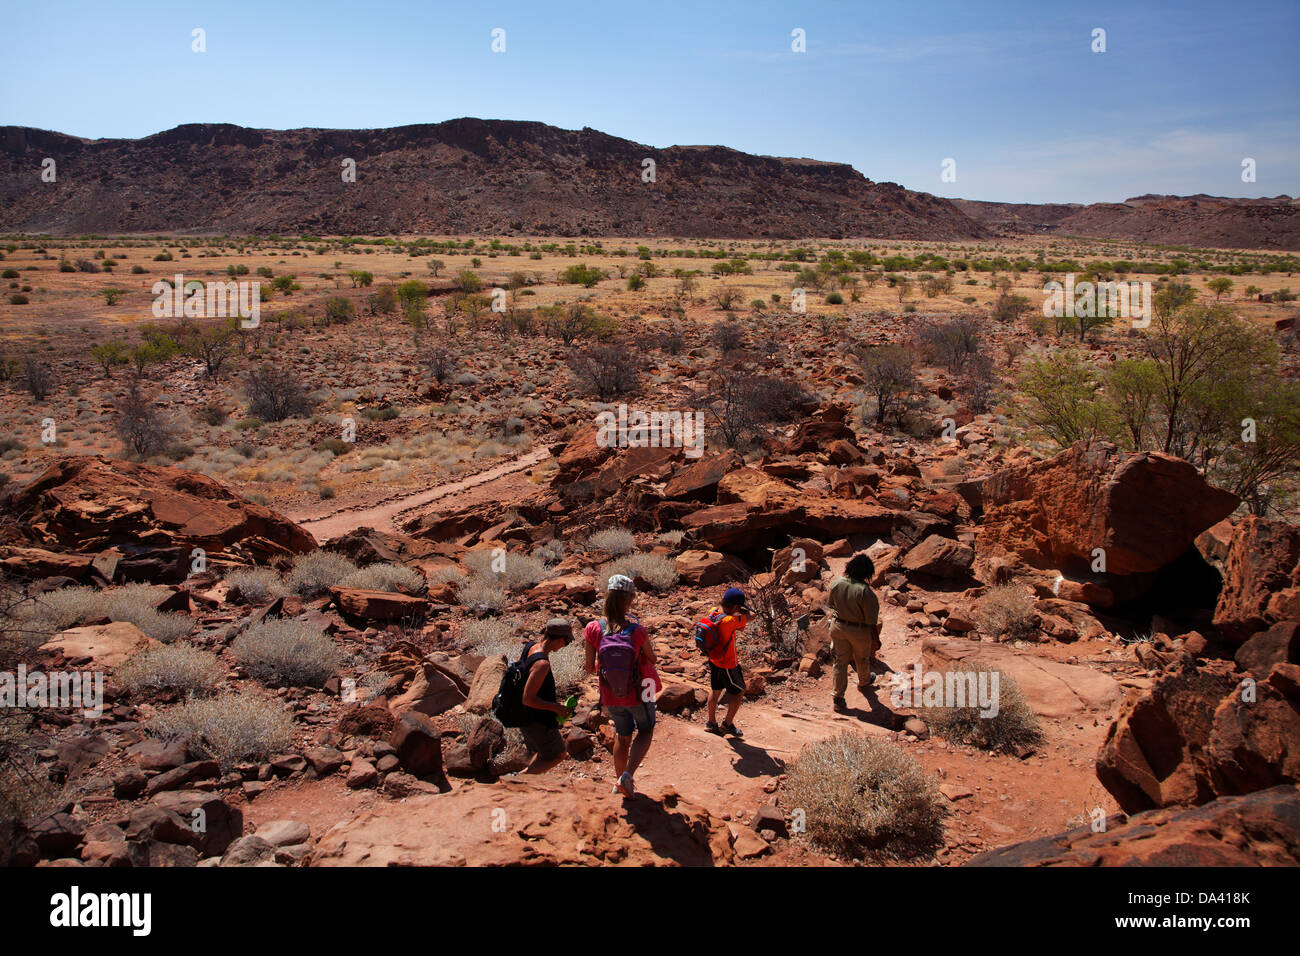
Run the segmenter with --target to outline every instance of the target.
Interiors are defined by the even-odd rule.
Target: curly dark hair
[[[852,581],[869,582],[875,573],[874,563],[869,555],[863,551],[854,555],[847,564],[845,573]]]

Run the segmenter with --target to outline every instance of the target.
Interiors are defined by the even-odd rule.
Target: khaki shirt
[[[878,633],[879,625],[879,605],[878,600],[871,588],[866,583],[853,581],[842,575],[832,583],[829,593],[829,602],[838,621],[844,624],[868,627]]]

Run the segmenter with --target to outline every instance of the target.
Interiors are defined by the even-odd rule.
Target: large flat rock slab
[[[950,670],[981,661],[1010,676],[1019,686],[1034,711],[1041,716],[1059,719],[1086,712],[1104,712],[1118,706],[1124,696],[1122,688],[1113,678],[1085,666],[1068,664],[1026,653],[1019,653],[1007,644],[929,637],[922,642],[922,659],[925,669]]]
[[[685,798],[667,793],[658,799],[641,793],[628,801],[613,793],[607,781],[584,780],[564,781],[522,777],[502,779],[490,787],[464,785],[445,794],[422,794],[366,812],[325,832],[311,857],[312,866],[534,865],[635,865],[706,866],[732,864],[735,856],[726,822]]]

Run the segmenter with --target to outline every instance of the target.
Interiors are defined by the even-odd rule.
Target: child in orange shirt
[[[743,734],[735,725],[734,720],[743,699],[745,682],[742,670],[739,665],[735,642],[736,632],[745,627],[748,622],[750,612],[743,591],[734,587],[727,590],[723,596],[720,608],[715,608],[711,614],[722,614],[716,625],[720,639],[718,645],[709,657],[710,682],[711,690],[708,698],[706,728],[709,732],[741,738]],[[727,709],[724,721],[720,726],[716,721],[717,704],[725,693],[727,700]]]

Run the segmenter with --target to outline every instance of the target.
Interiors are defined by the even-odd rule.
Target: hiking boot
[[[846,713],[848,709],[845,698],[841,697],[833,697],[833,710],[837,713]]]
[[[719,726],[722,733],[728,735],[738,738],[743,738],[743,734],[738,727],[735,726],[734,723],[725,723]]]
[[[632,776],[629,772],[625,771],[618,777],[617,789],[625,796],[630,798],[634,795],[635,789]]]
[[[706,721],[706,731],[710,733],[721,735],[722,734],[722,730],[716,721]]]

